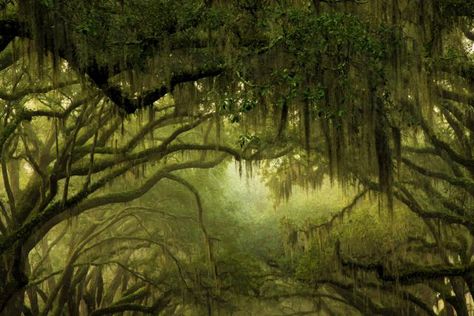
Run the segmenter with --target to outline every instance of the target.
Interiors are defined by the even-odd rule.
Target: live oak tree
[[[141,203],[133,203],[120,210],[103,208],[80,216],[78,221],[60,225],[36,247],[37,253],[33,252],[31,256],[32,270],[27,292],[30,303],[22,308],[34,315],[61,314],[65,311],[71,315],[91,314],[104,315],[128,311],[137,311],[151,314],[165,312],[173,314],[181,313],[187,309],[204,310],[226,302],[216,300],[229,289],[220,284],[218,293],[212,272],[218,260],[205,220],[209,215],[201,204],[196,204],[196,197],[200,202],[201,194],[193,195],[194,185],[173,176],[160,186],[160,193],[153,189]],[[63,260],[57,258],[63,252],[71,253]]]
[[[2,125],[4,132],[13,125],[3,146],[2,167],[5,198],[2,203],[1,232],[2,270],[2,309],[8,308],[8,303],[13,304],[8,312],[21,311],[15,303],[21,304],[19,294],[28,283],[27,270],[29,252],[54,226],[87,210],[135,200],[151,189],[158,181],[167,178],[187,186],[186,182],[173,173],[180,170],[194,168],[211,168],[230,156],[239,159],[261,159],[258,153],[270,156],[281,154],[274,148],[258,151],[254,148],[242,150],[231,136],[222,134],[217,143],[214,132],[216,112],[207,110],[178,113],[172,99],[166,100],[146,112],[133,117],[125,117],[117,113],[116,109],[94,89],[78,88],[78,80],[63,73],[64,80],[55,87],[31,80],[31,74],[20,59],[18,63],[4,70],[5,80],[14,84],[6,83],[3,97]],[[117,181],[128,184],[124,188],[112,185]],[[71,265],[78,254],[71,253]],[[63,64],[63,72],[70,71]]]
[[[289,153],[281,148],[293,148],[292,154],[279,159],[280,172],[271,185],[287,199],[294,184],[319,185],[326,174],[345,187],[361,187],[349,209],[368,192],[377,193],[383,208],[396,213],[400,208],[413,212],[427,228],[425,234],[393,251],[389,259],[362,261],[351,256],[337,240],[329,241],[341,270],[349,282],[333,286],[339,293],[336,300],[352,291],[349,304],[356,305],[361,313],[400,313],[395,308],[400,300],[407,302],[408,312],[421,309],[429,314],[433,296],[440,295],[459,315],[467,315],[467,294],[471,289],[473,163],[472,66],[472,21],[474,6],[470,1],[443,0],[418,2],[404,0],[382,1],[110,1],[106,2],[17,0],[1,2],[4,16],[0,22],[1,67],[5,75],[2,84],[2,129],[0,135],[5,202],[2,207],[0,249],[4,262],[0,301],[2,308],[21,301],[28,253],[51,228],[67,218],[96,207],[138,198],[158,181],[181,169],[214,166],[227,154],[242,160],[256,161]],[[157,164],[144,183],[127,192],[103,190],[107,183],[148,169],[151,162]],[[380,285],[388,295],[376,301],[354,289],[356,283],[365,289]],[[430,299],[423,293],[406,292],[412,284],[430,281]],[[198,139],[186,135],[201,126],[207,128]],[[406,248],[415,244],[420,252],[407,254]],[[368,279],[360,281],[357,274],[369,273]],[[193,191],[186,180],[173,178]],[[25,167],[33,175],[25,180]],[[228,142],[240,149],[223,146]],[[449,277],[449,285],[439,281]],[[357,276],[347,276],[347,269]]]
[[[407,113],[396,127],[400,129],[400,151],[394,167],[396,174],[391,183],[397,212],[406,209],[417,215],[426,228],[415,234],[407,236],[405,241],[399,241],[393,250],[387,243],[387,249],[377,256],[370,249],[351,251],[356,246],[349,239],[344,243],[338,240],[337,234],[323,238],[322,242],[315,241],[307,255],[315,261],[303,261],[304,279],[312,283],[332,288],[338,295],[332,299],[353,306],[364,314],[409,314],[413,313],[434,314],[440,313],[468,315],[472,298],[472,188],[472,105],[470,101],[472,90],[472,77],[468,71],[472,66],[472,56],[469,52],[472,46],[472,36],[468,26],[460,25],[460,29],[454,37],[445,38],[432,53],[441,50],[442,54],[435,57],[429,54],[423,61],[428,80],[421,94],[411,86],[421,88],[409,80],[410,73],[402,74],[400,81],[406,84],[406,91],[401,101]],[[298,240],[325,235],[328,229],[337,225],[337,218],[347,218],[347,214],[366,192],[363,190],[350,205],[328,222],[323,224],[313,223],[297,234],[293,227],[288,232],[290,240],[299,245]],[[380,192],[380,185],[362,174],[355,176],[367,191]],[[327,270],[317,270],[326,265],[334,274],[329,279]],[[403,222],[400,218],[393,217],[390,221]],[[339,262],[340,268],[334,269],[333,262]],[[404,311],[397,310],[401,306],[406,306]],[[380,232],[373,240],[382,237]]]
[[[72,221],[63,222],[51,231],[30,254],[31,271],[23,313],[41,314],[66,312],[71,315],[93,314],[100,315],[123,311],[150,313],[176,314],[192,312],[200,314],[235,311],[247,312],[251,309],[258,313],[258,301],[263,301],[262,312],[273,310],[277,312],[280,304],[275,304],[274,287],[279,286],[278,282],[248,250],[249,236],[254,228],[251,223],[245,227],[233,217],[250,211],[249,207],[262,211],[257,207],[243,204],[237,199],[241,196],[222,188],[222,183],[227,183],[228,167],[221,166],[210,171],[198,170],[181,173],[187,180],[182,182],[176,178],[168,178],[151,190],[141,199],[120,208],[109,205],[82,214]],[[261,195],[252,193],[249,200],[260,199]],[[196,185],[206,183],[206,188]],[[246,245],[241,245],[242,239]]]

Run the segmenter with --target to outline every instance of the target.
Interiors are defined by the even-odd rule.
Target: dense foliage
[[[2,183],[0,189],[0,315],[219,315],[471,315],[474,310],[474,158],[474,3],[470,1],[351,0],[275,1],[243,0],[120,0],[116,1],[0,0],[0,138]]]

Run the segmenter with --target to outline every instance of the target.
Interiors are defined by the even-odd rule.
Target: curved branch
[[[109,85],[109,69],[93,64],[86,68],[86,73],[91,79],[103,92],[106,96],[120,108],[124,110],[128,114],[134,113],[139,109],[141,109],[151,105],[169,93],[173,91],[175,87],[179,84],[196,81],[200,79],[218,76],[224,71],[224,67],[220,65],[209,66],[201,69],[197,69],[193,71],[185,71],[177,74],[173,74],[168,85],[163,85],[157,88],[145,92],[141,95],[135,98],[126,95],[119,86]]]
[[[402,158],[402,162],[411,169],[425,176],[438,179],[443,180],[454,186],[456,186],[465,190],[474,196],[474,182],[467,178],[456,177],[452,177],[443,173],[438,172],[429,170],[418,165],[406,158]]]
[[[222,162],[223,158],[211,162],[193,161],[185,163],[167,166],[157,172],[141,186],[136,189],[118,193],[114,193],[91,199],[77,206],[73,211],[75,215],[85,210],[98,207],[103,205],[120,203],[129,202],[138,198],[147,192],[159,181],[167,176],[171,172],[179,170],[197,168],[202,168],[206,169],[211,168]]]
[[[334,222],[339,218],[343,218],[347,212],[350,212],[356,205],[369,191],[368,189],[364,189],[356,195],[350,203],[346,206],[341,209],[341,211],[334,215],[332,217],[329,221],[318,225],[311,226],[312,229],[317,229],[325,227],[331,227]]]
[[[124,304],[114,305],[107,307],[101,308],[96,310],[91,313],[91,316],[100,316],[113,314],[120,313],[128,311],[134,311],[143,313],[148,314],[153,314],[157,315],[167,307],[171,301],[172,297],[172,292],[168,291],[163,294],[152,306],[145,306],[137,304]]]
[[[4,93],[0,91],[0,99],[2,99],[6,101],[17,101],[28,95],[33,94],[41,94],[49,92],[58,89],[66,87],[72,85],[77,84],[80,82],[78,80],[74,80],[69,82],[64,82],[58,83],[54,85],[45,87],[30,87],[17,92],[13,94],[10,94]]]
[[[219,288],[218,273],[213,251],[211,238],[207,230],[206,226],[204,222],[204,210],[202,204],[201,198],[198,190],[190,183],[184,179],[180,177],[170,174],[165,177],[168,179],[176,182],[180,184],[190,191],[193,195],[195,199],[197,207],[198,215],[198,220],[199,226],[202,232],[203,237],[206,248],[208,264],[209,274],[211,275],[214,282],[214,288],[216,292],[215,294],[218,294],[220,290]]]
[[[474,272],[474,264],[459,266],[452,266],[438,265],[427,267],[418,266],[413,264],[411,265],[406,265],[405,271],[389,271],[383,264],[378,262],[372,263],[364,263],[349,259],[343,257],[340,252],[340,244],[336,243],[336,253],[343,267],[370,272],[375,272],[379,279],[385,282],[397,282],[405,285],[416,284],[424,281],[442,279],[446,277],[465,276],[473,272]]]

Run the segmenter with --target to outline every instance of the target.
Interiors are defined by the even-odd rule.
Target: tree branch
[[[143,313],[148,314],[153,314],[157,315],[167,307],[171,301],[172,297],[172,292],[168,291],[163,294],[152,306],[145,306],[137,304],[126,304],[114,305],[107,307],[101,308],[96,310],[91,313],[91,316],[100,316],[113,314],[120,313],[127,311],[134,311]]]
[[[168,85],[163,85],[155,89],[144,92],[138,97],[132,98],[126,95],[119,86],[109,85],[109,70],[105,68],[95,65],[91,65],[86,68],[86,72],[94,83],[101,89],[106,96],[120,108],[124,110],[128,114],[134,113],[139,109],[149,106],[169,93],[173,92],[174,88],[179,84],[196,81],[200,79],[218,76],[220,74],[224,71],[224,67],[220,65],[198,69],[191,71],[184,71],[180,73],[173,74],[171,77]]]

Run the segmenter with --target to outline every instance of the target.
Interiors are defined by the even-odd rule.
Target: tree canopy
[[[474,1],[353,0],[205,0],[122,0],[116,1],[0,0],[0,144],[1,148],[0,223],[0,314],[11,315],[206,315],[471,315],[474,310],[474,157]]]

